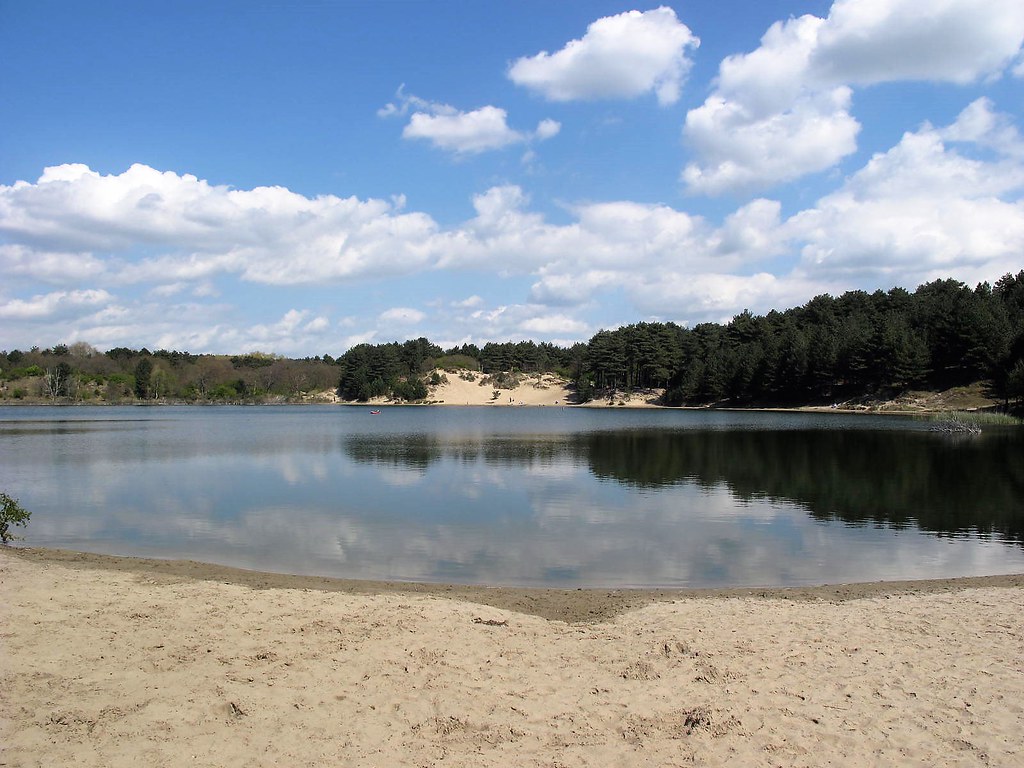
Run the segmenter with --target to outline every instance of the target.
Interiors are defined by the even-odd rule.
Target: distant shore
[[[255,401],[202,401],[194,402],[170,400],[109,402],[101,400],[66,402],[36,399],[0,400],[0,405],[62,407],[80,405],[146,406],[217,405],[255,406],[260,405],[338,405],[358,407],[418,406],[543,407],[726,410],[838,413],[877,413],[907,415],[991,409],[999,404],[986,395],[982,383],[940,391],[910,391],[891,399],[865,397],[836,403],[784,405],[775,404],[738,405],[730,403],[677,407],[663,405],[664,389],[653,389],[630,391],[612,390],[600,392],[591,400],[580,404],[575,401],[576,394],[570,382],[551,373],[516,374],[514,386],[495,388],[483,374],[471,371],[438,373],[442,383],[432,386],[427,398],[422,401],[410,402],[373,398],[367,401],[342,400],[331,390],[309,393],[298,399],[272,398]]]
[[[519,590],[341,581],[258,573],[203,564],[0,547],[0,639],[5,663],[0,670],[0,761],[10,765],[157,766],[329,765],[552,765],[764,765],[806,766],[875,763],[943,766],[1012,765],[1024,749],[1019,617],[1024,609],[1024,575],[804,588],[711,591]]]

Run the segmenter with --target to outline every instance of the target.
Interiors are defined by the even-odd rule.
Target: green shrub
[[[26,526],[31,513],[21,507],[18,501],[5,493],[0,493],[0,543],[6,544],[13,539],[18,538],[9,532],[10,525]]]
[[[470,356],[459,354],[441,356],[435,360],[434,365],[438,368],[448,371],[467,370],[472,370],[474,371],[479,369],[479,362]]]
[[[392,389],[392,395],[396,398],[408,401],[412,401],[421,400],[427,397],[429,393],[425,384],[418,379],[412,378],[404,381],[400,381],[395,384]]]

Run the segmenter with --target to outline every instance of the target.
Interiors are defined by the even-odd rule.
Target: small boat
[[[380,415],[382,411],[378,410],[371,410],[370,413],[370,415]]]

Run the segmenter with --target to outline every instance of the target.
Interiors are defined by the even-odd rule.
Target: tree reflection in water
[[[355,461],[424,471],[437,461],[482,462],[492,466],[521,466],[569,460],[585,464],[594,476],[636,488],[655,489],[684,483],[707,488],[725,485],[740,502],[764,499],[798,504],[817,520],[839,520],[850,525],[912,526],[937,535],[980,534],[1024,544],[1024,438],[1019,431],[995,431],[964,440],[922,431],[818,429],[808,430],[633,430],[588,432],[565,435],[477,436],[461,439],[433,434],[351,436],[344,441],[344,451]]]

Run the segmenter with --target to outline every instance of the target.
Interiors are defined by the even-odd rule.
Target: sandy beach
[[[739,590],[697,593],[518,590],[349,582],[254,573],[193,563],[141,560],[7,547],[0,550],[0,701],[3,737],[0,766],[435,766],[621,766],[1020,765],[1024,737],[1024,576],[784,590]]]

